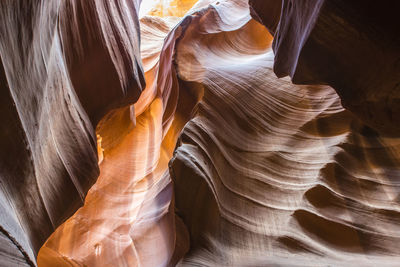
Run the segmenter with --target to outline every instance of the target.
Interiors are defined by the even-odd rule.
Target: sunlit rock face
[[[364,266],[395,265],[400,261],[400,168],[400,142],[392,118],[383,117],[382,127],[348,107],[341,91],[334,85],[315,85],[328,80],[301,80],[314,85],[296,85],[296,75],[282,71],[279,79],[275,74],[284,65],[296,70],[303,65],[302,49],[307,49],[309,38],[301,46],[278,37],[305,29],[310,37],[321,21],[329,29],[338,25],[320,16],[334,4],[348,11],[346,1],[283,1],[255,0],[145,1],[138,13],[139,1],[124,0],[104,1],[91,0],[28,4],[10,1],[0,4],[2,18],[0,44],[3,118],[1,164],[2,177],[0,231],[1,265],[78,266],[269,266],[345,266],[351,263]],[[323,65],[327,53],[317,49],[315,58],[298,72],[320,77],[329,73],[332,80],[352,88],[354,79],[374,79],[358,69],[354,77]],[[343,55],[348,57],[355,48],[345,45]],[[354,20],[370,23],[362,12]],[[367,109],[362,95],[354,103]],[[398,38],[393,33],[383,32],[384,38]],[[355,29],[341,27],[349,36]],[[395,90],[388,102],[397,100]],[[288,24],[294,17],[299,24]],[[339,46],[332,42],[332,52]],[[389,81],[397,79],[387,73]],[[368,37],[365,42],[375,45]],[[342,55],[334,54],[339,62]]]
[[[182,17],[186,15],[186,14],[193,6],[198,0],[144,0],[141,5],[140,12],[140,17],[145,15],[149,16],[166,17]]]
[[[282,9],[280,19],[276,12],[277,8],[271,8],[270,1],[256,0],[251,0],[253,15],[272,31],[276,31],[274,42],[275,59],[274,70],[278,77],[290,76],[295,84],[328,84],[334,88],[341,98],[343,105],[355,115],[381,133],[393,136],[398,136],[400,132],[400,36],[400,29],[398,25],[397,12],[400,8],[400,2],[395,0],[385,1],[384,5],[373,0],[359,1],[333,0],[307,0],[303,1],[285,0],[275,2],[282,2]]]
[[[388,264],[399,260],[398,187],[397,183],[399,162],[398,153],[399,139],[385,139],[361,123],[340,105],[340,99],[332,88],[320,86],[294,86],[286,79],[277,79],[272,72],[273,56],[266,43],[260,44],[256,28],[251,21],[244,26],[242,20],[236,20],[237,29],[233,31],[207,34],[195,30],[200,27],[193,22],[178,47],[177,55],[180,78],[201,83],[204,88],[204,96],[199,106],[199,113],[186,126],[172,162],[172,173],[176,188],[176,207],[191,235],[191,249],[183,260],[183,264],[257,266],[268,264],[342,264],[355,259],[360,264],[373,264],[377,261]],[[219,17],[239,18],[242,16],[227,16],[233,8],[209,10],[200,21],[214,26]]]
[[[173,197],[173,189],[169,174],[168,163],[171,158],[179,133],[190,117],[192,109],[198,98],[196,92],[181,91],[173,63],[176,40],[180,33],[175,34],[175,30],[170,31],[180,19],[168,17],[164,19],[152,16],[146,16],[141,19],[141,53],[147,86],[136,103],[109,112],[99,123],[97,127],[98,140],[102,140],[98,147],[100,167],[100,175],[95,185],[89,190],[84,206],[80,209],[51,236],[40,252],[38,262],[40,266],[68,266],[76,264],[80,266],[164,266],[172,264],[182,257],[187,248],[183,247],[179,252],[179,246],[174,257],[177,238],[175,232],[175,215],[171,201]]]
[[[136,2],[122,0],[108,1],[39,1],[11,0],[0,2],[0,92],[1,96],[0,135],[0,228],[1,266],[13,266],[36,265],[36,255],[48,236],[81,205],[87,192],[98,176],[96,145],[94,126],[97,120],[114,107],[136,100],[145,84],[139,56],[139,38]],[[130,22],[123,26],[122,21]],[[122,8],[121,13],[115,8]]]
[[[175,203],[178,216],[183,220],[190,235],[190,250],[181,261],[182,265],[211,266],[264,266],[270,264],[297,265],[345,265],[351,261],[361,265],[392,264],[400,260],[399,187],[400,139],[382,137],[343,108],[338,94],[329,86],[295,86],[287,78],[277,79],[272,70],[274,59],[265,29],[250,19],[248,10],[238,1],[220,1],[220,3],[201,12],[192,19],[177,47],[177,62],[178,74],[181,79],[195,83],[204,90],[204,96],[199,104],[196,116],[185,126],[171,164],[171,175],[175,185]]]

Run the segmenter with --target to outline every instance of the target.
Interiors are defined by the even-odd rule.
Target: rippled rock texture
[[[371,29],[371,21],[366,18],[370,9],[360,1],[340,1],[176,0],[144,2],[138,31],[138,1],[98,1],[93,0],[28,4],[12,0],[0,4],[1,20],[15,27],[0,28],[7,37],[0,40],[2,71],[4,122],[2,145],[2,187],[1,246],[4,265],[36,264],[35,256],[42,244],[37,260],[38,266],[266,266],[270,265],[345,266],[354,263],[364,266],[393,265],[400,261],[400,141],[394,117],[372,109],[365,97],[373,95],[374,106],[381,110],[383,103],[396,103],[398,91],[392,89],[372,89],[376,85],[386,86],[396,80],[395,68],[377,74],[369,69],[395,62],[397,36],[393,25],[381,33],[384,40],[371,38]],[[359,42],[369,49],[355,52],[349,39],[362,28]],[[382,117],[381,126],[346,101]],[[367,50],[378,64],[361,65]],[[355,24],[351,27],[340,27],[325,17]],[[388,49],[378,55],[378,46],[389,43]],[[37,36],[36,27],[41,27],[46,34]],[[318,22],[323,24],[317,39]],[[68,218],[84,200],[84,205]],[[351,16],[359,6],[358,17]],[[342,94],[342,88],[351,88],[346,94]],[[306,46],[313,41],[321,46]]]
[[[381,3],[371,0],[348,1],[344,0],[307,0],[303,1],[287,0],[266,1],[262,0],[250,0],[254,17],[268,27],[271,31],[276,32],[273,46],[275,54],[274,70],[278,77],[290,76],[295,84],[328,84],[334,88],[341,98],[343,106],[347,108],[362,120],[383,134],[399,137],[400,127],[400,31],[398,25],[397,13],[400,8],[400,1],[390,0]],[[282,3],[281,16],[278,16],[278,3]]]
[[[177,214],[182,218],[190,234],[190,250],[181,261],[183,265],[226,266],[263,266],[267,264],[299,265],[344,265],[355,261],[360,265],[391,264],[399,261],[399,163],[399,139],[382,137],[343,108],[338,94],[329,86],[295,86],[287,78],[277,79],[272,71],[273,59],[270,43],[259,37],[268,35],[258,24],[248,18],[248,13],[231,2],[223,2],[218,8],[206,10],[199,19],[193,19],[177,48],[178,74],[182,79],[200,84],[204,91],[204,96],[198,106],[198,113],[185,127],[171,165],[171,174],[174,182]],[[223,18],[233,18],[227,27]],[[212,25],[209,32],[201,25]]]

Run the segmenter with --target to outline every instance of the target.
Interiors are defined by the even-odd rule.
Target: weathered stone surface
[[[100,163],[100,175],[96,183],[89,191],[86,197],[84,206],[54,232],[40,251],[38,260],[39,266],[69,266],[75,264],[82,266],[165,266],[176,261],[182,257],[187,248],[183,247],[181,251],[175,250],[177,238],[175,228],[180,227],[179,222],[175,222],[175,215],[171,201],[173,197],[173,186],[169,177],[168,164],[173,152],[178,137],[184,125],[190,118],[191,110],[196,102],[196,95],[183,90],[179,84],[173,62],[176,41],[182,32],[180,27],[173,29],[179,18],[167,19],[146,16],[141,19],[141,36],[142,40],[141,51],[146,80],[146,88],[136,103],[109,112],[100,122],[97,128],[97,133],[101,138],[101,147],[103,159]]]
[[[87,191],[97,178],[98,170],[94,126],[99,117],[113,107],[125,102],[137,99],[144,83],[143,74],[140,66],[138,24],[134,1],[7,1],[0,2],[0,97],[1,101],[0,128],[0,203],[0,226],[14,242],[17,255],[22,251],[27,263],[36,264],[36,254],[49,235],[82,204]],[[15,266],[11,258],[3,259],[5,266]],[[117,12],[116,8],[124,9]]]
[[[348,1],[344,0],[308,0],[302,1],[284,0],[279,25],[276,31],[273,47],[275,54],[274,71],[278,77],[290,76],[295,84],[328,84],[334,88],[341,98],[343,106],[369,125],[382,133],[396,136],[400,135],[400,29],[398,25],[398,11],[400,7],[400,1],[392,0],[380,2],[369,0]],[[264,24],[268,27],[277,24],[276,19],[271,25],[270,18],[277,18],[274,9],[268,9],[269,2],[258,1],[253,10]]]
[[[273,55],[267,33],[262,26],[251,20],[239,1],[220,1],[219,5],[204,11],[192,20],[177,46],[176,59],[179,77],[204,90],[204,95],[198,106],[196,116],[187,123],[180,137],[171,166],[171,174],[175,187],[175,206],[190,235],[190,249],[180,263],[184,266],[257,266],[275,265],[292,266],[342,266],[352,262],[365,266],[389,265],[400,260],[399,211],[399,138],[386,138],[370,128],[342,107],[340,97],[330,86],[293,85],[288,78],[278,79],[273,72]],[[221,18],[230,18],[228,28]]]
[[[377,53],[370,56],[380,66],[393,63],[391,56],[397,51],[392,45],[397,42],[396,28],[390,28],[391,17],[381,21],[360,1],[331,1],[185,0],[151,1],[149,13],[156,16],[142,16],[139,30],[137,10],[140,0],[91,1],[4,1],[0,5],[0,98],[0,165],[0,265],[11,266],[168,266],[181,265],[212,266],[319,265],[340,266],[353,262],[365,266],[389,265],[400,260],[399,196],[400,141],[391,117],[378,111],[396,107],[397,92],[387,86],[397,78],[392,76],[396,69],[389,70],[381,91],[375,91],[363,82],[376,83],[384,74],[371,71],[372,65],[362,66],[366,52]],[[356,105],[365,109],[372,102],[374,116],[383,118],[380,126]],[[297,83],[328,83],[333,85],[296,85],[289,78],[279,78],[275,75],[290,76]],[[52,234],[41,249],[36,263],[36,253],[53,230]],[[376,30],[386,23],[390,26],[384,31]],[[346,32],[351,31],[361,40],[356,40]],[[358,44],[361,48],[357,52],[350,44]],[[348,17],[361,7],[358,16]],[[388,45],[384,53],[379,50],[382,45]]]

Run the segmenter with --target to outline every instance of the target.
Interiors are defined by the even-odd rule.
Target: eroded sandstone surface
[[[127,0],[97,1],[5,1],[0,4],[0,82],[2,98],[0,221],[0,266],[266,266],[270,265],[345,266],[354,263],[364,266],[393,265],[400,261],[400,148],[398,110],[399,79],[397,62],[400,51],[394,13],[397,2],[389,1],[390,10],[370,1],[349,1],[191,0],[145,1],[139,13],[140,1]]]
[[[144,85],[144,80],[139,53],[139,28],[137,16],[138,3],[131,1],[20,1],[9,0],[0,2],[0,51],[1,135],[0,165],[1,175],[0,204],[1,246],[5,251],[1,261],[2,266],[13,266],[17,264],[36,265],[36,256],[40,248],[52,232],[81,205],[88,190],[96,180],[99,173],[97,162],[96,142],[94,124],[112,108],[137,100]],[[11,257],[9,251],[15,251],[16,255]]]
[[[272,31],[276,32],[273,46],[275,55],[274,71],[279,78],[289,75],[295,84],[327,84],[333,87],[341,98],[342,105],[370,126],[383,134],[391,136],[398,136],[400,131],[400,86],[399,82],[400,72],[400,30],[396,13],[400,8],[400,2],[395,0],[385,1],[381,3],[371,0],[348,1],[344,0],[307,0],[303,1],[289,0],[266,1],[262,0],[250,0],[253,16],[266,26]],[[282,3],[280,13],[276,6]]]

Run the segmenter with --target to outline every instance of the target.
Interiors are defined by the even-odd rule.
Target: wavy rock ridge
[[[156,1],[151,4],[147,15],[141,18],[139,32],[138,11],[140,0],[30,3],[9,0],[0,5],[1,19],[0,52],[2,68],[0,79],[3,93],[2,166],[0,247],[2,251],[1,265],[36,265],[35,255],[48,236],[53,232],[39,252],[37,262],[38,266],[255,266],[276,265],[339,266],[354,262],[363,266],[392,265],[400,261],[399,207],[400,149],[396,119],[381,110],[396,110],[396,90],[388,85],[396,83],[395,68],[385,74],[387,82],[377,94],[370,85],[362,92],[361,75],[340,75],[350,66],[360,66],[358,54],[352,54],[350,30],[364,28],[365,51],[378,51],[383,44],[390,48],[378,61],[382,64],[394,62],[397,57],[395,30],[392,26],[382,32],[384,39],[376,43],[364,16],[369,9],[362,2],[350,4],[344,1],[268,1],[246,0]],[[337,72],[325,67],[332,55],[339,57],[342,50],[354,57],[345,64],[341,60],[331,61]],[[373,118],[366,116],[364,111],[373,101],[377,116]],[[295,85],[287,78],[276,78],[290,74],[295,83],[328,83],[332,88],[327,85]],[[332,22],[332,13],[351,27],[347,30]],[[329,43],[334,33],[342,33],[343,42]],[[378,73],[370,78],[375,83],[385,78]],[[361,10],[359,17],[346,21],[355,10]],[[390,18],[373,26],[378,29],[390,22]],[[371,64],[363,69],[367,74],[375,67]],[[67,219],[83,200],[85,204]],[[305,43],[297,42],[303,33]],[[18,158],[18,166],[11,162]],[[95,138],[97,133],[97,159]]]
[[[190,249],[182,261],[182,265],[221,266],[264,266],[269,264],[298,265],[345,265],[352,261],[363,266],[381,264],[391,265],[399,261],[399,170],[399,139],[382,137],[343,108],[336,92],[328,86],[296,86],[286,79],[276,79],[272,69],[274,58],[268,43],[260,41],[260,36],[266,36],[254,21],[238,19],[242,16],[232,15],[233,3],[223,2],[219,6],[208,10],[198,22],[193,21],[177,48],[178,73],[182,79],[199,83],[204,89],[204,96],[198,107],[198,113],[185,127],[172,163],[171,171],[175,186],[176,207],[190,234]],[[236,19],[229,23],[229,30],[224,29],[223,17]],[[207,32],[201,25],[210,25],[220,30]]]

